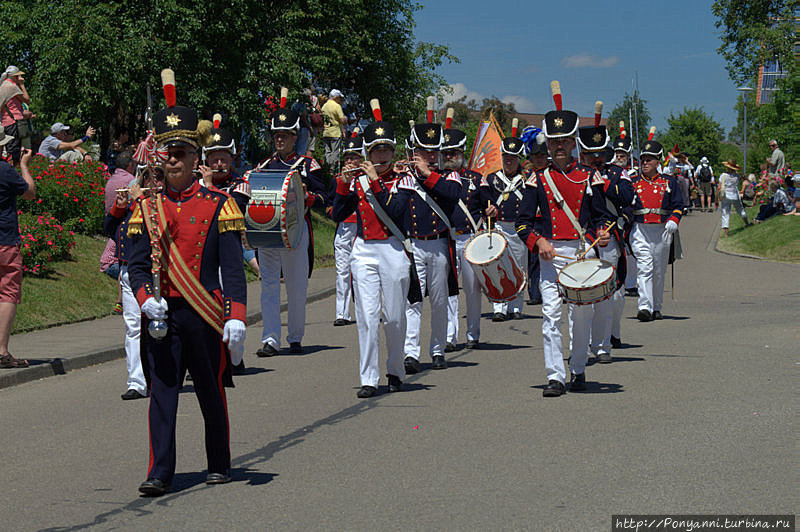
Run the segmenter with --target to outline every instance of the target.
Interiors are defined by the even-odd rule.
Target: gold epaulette
[[[218,223],[219,233],[222,233],[226,231],[245,231],[245,226],[244,217],[234,199],[228,196],[218,216]]]
[[[137,202],[134,207],[132,214],[128,222],[127,229],[127,234],[129,238],[135,235],[141,235],[144,221],[141,210],[140,204]]]

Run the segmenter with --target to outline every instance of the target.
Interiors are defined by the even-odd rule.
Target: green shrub
[[[21,253],[23,261],[23,272],[39,276],[47,274],[53,261],[61,260],[68,257],[71,248],[75,245],[74,232],[65,228],[53,217],[47,214],[37,215],[18,211],[20,233],[21,237]]]

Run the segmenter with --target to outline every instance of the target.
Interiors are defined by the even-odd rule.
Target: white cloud
[[[452,94],[441,93],[445,103],[447,103],[458,100],[464,96],[466,96],[466,101],[474,100],[479,103],[483,100],[484,96],[477,92],[469,90],[463,83],[460,82],[449,85],[452,90]]]
[[[515,95],[507,95],[499,99],[505,103],[513,103],[517,111],[523,113],[535,113],[538,108],[534,102],[525,96]]]
[[[616,56],[602,57],[591,55],[587,53],[581,53],[575,55],[563,57],[561,61],[561,67],[566,68],[607,68],[612,67],[619,63],[619,58]]]

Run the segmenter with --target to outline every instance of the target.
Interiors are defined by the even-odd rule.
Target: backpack
[[[712,173],[710,168],[707,164],[703,164],[700,169],[698,173],[698,177],[700,182],[707,183],[711,182],[712,177]]]

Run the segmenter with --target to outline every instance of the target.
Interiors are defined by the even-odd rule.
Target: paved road
[[[608,530],[611,513],[790,513],[796,509],[796,412],[797,352],[798,266],[762,262],[719,254],[710,249],[718,217],[699,213],[681,223],[687,259],[678,263],[675,302],[666,297],[664,321],[641,324],[633,319],[635,304],[628,298],[622,348],[613,365],[588,367],[589,392],[544,400],[539,389],[545,382],[538,307],[526,307],[528,318],[500,324],[482,321],[483,349],[455,353],[446,372],[425,371],[409,379],[407,392],[358,401],[356,327],[332,328],[332,298],[309,306],[305,355],[260,359],[247,355],[252,374],[239,378],[229,396],[234,482],[226,486],[206,487],[201,417],[192,393],[184,393],[179,410],[177,491],[159,499],[138,498],[136,489],[147,468],[146,401],[123,402],[119,398],[124,361],[115,361],[0,390],[2,428],[0,444],[5,489],[0,518],[4,528],[19,530],[124,529],[501,529]],[[257,349],[260,327],[249,327],[248,352]]]

